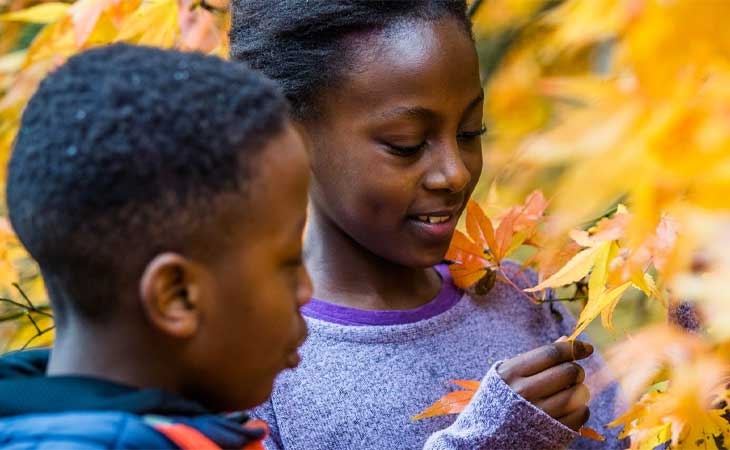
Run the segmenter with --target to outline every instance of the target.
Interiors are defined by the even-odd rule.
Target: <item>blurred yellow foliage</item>
[[[633,337],[619,351],[633,365],[617,368],[636,404],[616,423],[624,425],[636,448],[646,448],[668,440],[674,448],[711,447],[712,434],[729,438],[726,421],[703,399],[725,394],[714,389],[719,379],[728,374],[730,354],[721,350],[730,346],[730,291],[723,284],[730,276],[730,91],[730,28],[726,24],[730,2],[717,0],[474,0],[471,4],[478,43],[494,40],[505,44],[494,73],[487,81],[485,109],[490,129],[485,147],[485,183],[478,194],[489,199],[488,211],[498,200],[504,206],[518,202],[538,185],[548,193],[551,220],[542,232],[545,240],[566,245],[543,255],[543,285],[556,286],[567,280],[588,277],[589,306],[580,323],[602,316],[609,327],[611,312],[630,283],[654,298],[671,292],[696,302],[711,331],[699,337],[653,327]],[[74,3],[7,0],[0,3],[0,187],[5,183],[5,166],[23,108],[42,78],[71,55],[91,47],[119,41],[228,55],[226,6],[192,0],[79,0]],[[43,303],[37,275],[21,253],[5,221],[0,223],[0,290],[17,281]],[[602,240],[600,227],[584,230],[617,203],[625,203],[632,214],[621,217],[618,234]],[[11,345],[16,347],[50,325],[42,315],[25,324]],[[34,26],[43,26],[29,45],[15,48],[21,34]],[[641,396],[658,381],[665,382],[664,388]],[[673,348],[687,357],[666,356]],[[644,276],[650,268],[656,278]],[[50,339],[50,331],[38,340]]]

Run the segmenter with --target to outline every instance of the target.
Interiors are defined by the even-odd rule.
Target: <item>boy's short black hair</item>
[[[366,33],[383,29],[410,20],[436,21],[445,18],[456,19],[471,38],[471,25],[465,0],[231,0],[232,21],[230,35],[232,59],[245,62],[278,82],[292,105],[294,113],[299,120],[317,117],[319,112],[317,102],[322,90],[335,87],[347,70],[352,70],[353,46],[359,40],[347,39],[355,33]],[[412,39],[419,40],[420,36],[414,35]]]
[[[88,319],[101,320],[113,314],[117,297],[134,289],[148,261],[162,251],[175,251],[191,257],[209,258],[225,238],[222,214],[248,213],[230,210],[233,199],[241,199],[254,177],[257,153],[286,127],[288,111],[286,100],[273,82],[243,66],[205,55],[119,44],[94,49],[73,57],[44,80],[26,107],[9,165],[7,199],[10,221],[22,242],[39,264],[59,320],[68,309]]]

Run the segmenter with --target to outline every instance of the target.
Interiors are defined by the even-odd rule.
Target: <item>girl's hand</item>
[[[519,395],[568,427],[576,431],[588,420],[590,413],[587,403],[591,395],[583,383],[585,376],[583,368],[574,361],[589,357],[594,350],[591,344],[579,341],[562,341],[542,346],[504,361],[497,370],[502,379]]]

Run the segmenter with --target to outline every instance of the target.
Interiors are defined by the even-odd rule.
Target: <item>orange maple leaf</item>
[[[413,421],[450,414],[457,414],[461,412],[472,399],[480,385],[480,381],[476,380],[450,380],[450,382],[465,389],[451,392],[445,395],[439,399],[433,404],[418,414],[412,417]]]
[[[474,286],[478,293],[484,293],[490,289],[494,282],[502,261],[519,247],[528,243],[536,234],[538,227],[544,218],[544,213],[547,203],[541,192],[535,191],[527,197],[524,205],[515,206],[507,210],[495,228],[492,221],[475,201],[470,200],[466,209],[466,234],[456,230],[445,259],[451,261],[450,270],[455,283],[460,288],[467,289]]]
[[[579,432],[580,436],[602,442],[605,441],[605,437],[592,428],[584,426],[579,429]]]

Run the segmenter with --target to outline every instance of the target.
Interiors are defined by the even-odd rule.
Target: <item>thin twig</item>
[[[7,298],[0,298],[0,302],[3,302],[8,303],[24,310],[34,309],[32,307],[30,308],[26,305]]]
[[[27,341],[20,349],[20,350],[24,350],[36,339],[47,333],[55,328],[55,326],[50,326],[50,327],[43,330],[39,330],[39,332],[34,336]]]
[[[498,274],[502,279],[533,303],[537,304],[540,300],[532,296],[514,283],[504,272],[501,266],[498,270]]]
[[[33,304],[22,289],[17,283],[12,283],[13,287],[15,287],[23,298],[27,303],[31,310],[35,309],[35,308]]]
[[[39,335],[41,332],[41,331],[38,325],[32,315],[28,313],[26,315],[32,324],[36,329],[36,330]]]
[[[587,300],[587,297],[581,296],[577,296],[575,297],[554,298],[546,299],[541,299],[540,298],[539,303],[547,303],[566,302],[579,301],[583,300]]]
[[[0,323],[5,322],[12,321],[20,318],[28,314],[25,310],[20,312],[12,313],[0,316]]]
[[[46,305],[35,306],[32,302],[27,296],[22,289],[17,283],[11,283],[18,291],[27,304],[20,303],[8,298],[0,298],[0,302],[5,302],[29,312],[31,312],[51,318],[54,316],[46,311],[50,310],[50,306]]]

